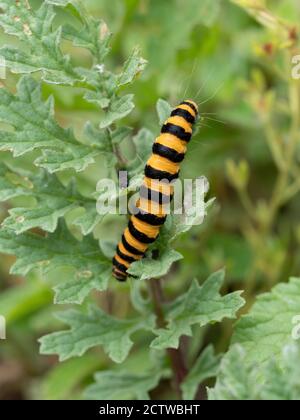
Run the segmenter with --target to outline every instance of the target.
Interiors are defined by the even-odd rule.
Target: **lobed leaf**
[[[245,351],[242,347],[237,345],[224,357],[221,363],[220,370],[215,388],[208,390],[208,394],[209,400],[245,400],[258,399],[260,391],[260,386],[257,380],[257,369],[253,370],[254,366],[249,366],[245,365]]]
[[[214,388],[208,390],[209,400],[272,400],[276,401],[280,400],[287,401],[300,400],[300,371],[299,367],[300,349],[299,343],[294,342],[284,346],[282,350],[279,358],[274,357],[267,363],[262,365],[254,363],[250,365],[247,359],[247,352],[241,345],[235,344],[224,357],[221,364],[220,371],[217,382]]]
[[[127,399],[131,400],[135,399],[140,400],[149,400],[149,392],[157,386],[164,373],[163,371],[154,371],[142,374],[133,374],[128,372],[108,371],[103,372],[97,372],[95,375],[95,383],[91,385],[86,389],[85,396],[87,399],[98,400],[110,400]]]
[[[60,48],[61,38],[61,28],[54,30],[52,26],[55,15],[53,7],[46,2],[43,2],[40,8],[36,11],[31,8],[28,2],[24,1],[14,2],[10,0],[0,0],[0,6],[1,10],[0,17],[0,25],[7,34],[16,36],[23,44],[23,48],[19,48],[10,46],[5,46],[0,49],[0,54],[5,60],[7,65],[13,73],[32,73],[42,71],[42,79],[48,83],[72,85],[83,78],[76,72],[71,63],[69,57],[63,54]]]
[[[90,164],[94,162],[94,157],[99,154],[100,150],[82,144],[77,141],[72,130],[60,127],[54,118],[53,100],[50,98],[45,102],[42,101],[40,84],[30,77],[25,75],[20,81],[18,85],[17,94],[13,95],[7,89],[1,89],[0,94],[0,121],[4,122],[12,127],[14,131],[8,131],[0,130],[0,150],[9,150],[13,152],[14,157],[20,156],[37,149],[43,150],[43,156],[38,158],[35,162],[37,166],[45,167],[50,173],[67,169],[74,169],[77,171],[82,171]]]
[[[101,63],[109,51],[109,43],[111,36],[111,34],[103,21],[95,18],[87,13],[82,3],[75,0],[46,0],[46,3],[66,8],[73,15],[80,20],[81,24],[80,29],[69,24],[64,24],[62,30],[63,36],[71,41],[75,46],[88,49],[91,53],[95,62]]]
[[[144,69],[147,63],[147,61],[142,58],[141,58],[139,49],[135,48],[132,52],[130,56],[125,63],[121,73],[118,78],[118,87],[123,86],[132,83],[135,77],[141,73]]]
[[[235,328],[232,343],[238,343],[242,345],[246,352],[246,363],[262,363],[266,362],[272,358],[280,355],[284,346],[293,340],[292,333],[295,326],[293,323],[294,318],[299,316],[300,308],[300,278],[291,278],[289,282],[276,285],[271,292],[262,295],[258,297],[256,302],[249,313],[241,317]]]
[[[154,323],[154,316],[147,319],[140,318],[128,320],[119,320],[107,314],[97,307],[90,306],[88,313],[85,314],[79,311],[69,310],[59,314],[58,318],[70,326],[69,330],[58,332],[45,336],[40,339],[42,354],[58,354],[61,361],[65,360],[71,357],[83,355],[89,349],[95,346],[102,346],[104,350],[114,362],[119,363],[123,362],[128,355],[133,343],[130,336],[137,331],[153,329]]]
[[[56,302],[61,303],[81,303],[92,289],[105,290],[111,275],[111,262],[106,259],[101,253],[97,241],[90,236],[84,237],[82,241],[76,240],[70,233],[62,222],[58,227],[55,232],[46,236],[30,233],[24,233],[17,236],[11,229],[4,229],[0,230],[0,251],[6,254],[12,254],[16,256],[17,260],[11,269],[11,273],[25,276],[33,269],[38,268],[45,274],[55,269],[63,267],[71,267],[74,271],[72,280],[61,284],[56,287]]]
[[[129,274],[137,277],[141,280],[145,280],[159,278],[167,274],[171,267],[173,263],[183,258],[181,254],[172,249],[168,248],[160,255],[159,259],[153,259],[149,257],[141,259],[137,262],[133,263],[128,270]]]
[[[159,120],[161,127],[170,116],[172,109],[171,105],[166,101],[162,99],[160,99],[157,101],[156,108]]]
[[[85,209],[86,216],[83,222],[80,218],[76,219],[74,223],[80,226],[84,234],[89,234],[92,230],[101,219],[100,215],[96,213],[96,204],[95,200],[84,197],[77,191],[73,183],[65,187],[54,174],[48,174],[44,171],[40,171],[38,174],[25,177],[18,173],[10,171],[3,163],[0,168],[0,200],[4,201],[13,197],[26,196],[34,198],[36,203],[34,207],[26,208],[14,208],[9,210],[10,216],[6,218],[2,224],[5,228],[9,228],[18,234],[22,233],[33,228],[40,228],[48,232],[55,232],[59,219],[71,210],[79,207]]]
[[[129,114],[133,110],[134,106],[133,99],[133,94],[129,94],[121,97],[115,97],[111,99],[110,104],[105,115],[100,124],[100,128],[105,128],[111,125],[118,120],[123,118]]]
[[[235,318],[237,312],[244,304],[244,299],[240,297],[241,292],[236,292],[221,296],[219,292],[225,277],[225,272],[222,270],[211,275],[201,287],[197,280],[193,281],[188,291],[174,301],[166,311],[167,328],[154,331],[157,336],[150,346],[158,349],[171,348],[178,348],[179,342],[179,338],[183,335],[192,336],[191,326],[197,324],[202,327],[210,323],[220,322],[225,318]]]
[[[0,202],[4,202],[11,199],[15,198],[15,197],[31,195],[32,193],[31,189],[32,187],[31,183],[24,177],[20,176],[14,172],[9,170],[9,169],[4,163],[0,162]]]

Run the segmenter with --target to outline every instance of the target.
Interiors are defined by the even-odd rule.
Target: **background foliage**
[[[299,140],[300,112],[299,81],[292,79],[292,57],[299,54],[299,28],[300,6],[298,0],[121,0],[86,0],[83,4],[74,0],[1,0],[0,5],[1,51],[8,68],[0,89],[0,190],[2,227],[0,233],[0,314],[6,316],[8,340],[0,342],[0,399],[127,398],[300,399],[299,344],[292,339],[293,321],[300,314],[300,281],[298,277],[300,268],[299,181]],[[186,96],[198,101],[202,115],[197,132],[190,145],[182,171],[182,177],[194,178],[205,174],[210,183],[209,199],[215,197],[204,223],[185,232],[178,220],[170,218],[157,245],[158,259],[149,258],[131,269],[143,279],[121,285],[111,279],[111,252],[126,223],[124,216],[102,217],[96,213],[95,202],[101,191],[96,191],[97,180],[108,176],[116,178],[119,169],[128,167],[132,186],[138,183],[153,140],[168,109]],[[236,325],[230,320],[239,316]]]

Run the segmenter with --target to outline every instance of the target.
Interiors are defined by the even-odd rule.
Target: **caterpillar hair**
[[[121,240],[117,246],[116,253],[113,259],[113,274],[116,279],[120,281],[126,281],[128,275],[127,271],[132,263],[143,258],[150,244],[154,242],[157,238],[160,230],[166,219],[166,205],[169,205],[173,196],[173,182],[179,177],[180,164],[183,160],[186,152],[188,143],[192,135],[194,125],[198,116],[198,107],[196,103],[191,100],[186,100],[181,103],[172,111],[170,116],[162,127],[160,136],[155,141],[153,147],[153,153],[147,162],[145,169],[145,176],[140,191],[140,196],[136,204],[137,211],[136,214],[132,215],[127,227],[124,232]]]

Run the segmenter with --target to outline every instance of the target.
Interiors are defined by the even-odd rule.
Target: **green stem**
[[[184,358],[181,349],[180,344],[178,349],[168,348],[167,352],[169,356],[174,374],[174,380],[176,388],[176,392],[181,400],[182,398],[181,384],[188,373],[185,364]],[[160,280],[158,279],[150,279],[149,282],[149,286],[153,301],[154,305],[155,312],[157,317],[157,328],[165,328],[166,324],[163,308],[164,298]]]

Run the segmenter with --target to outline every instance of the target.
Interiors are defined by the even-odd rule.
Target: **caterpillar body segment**
[[[178,178],[180,170],[180,165],[184,158],[188,144],[192,135],[194,125],[198,116],[198,108],[195,102],[189,100],[185,100],[172,111],[170,116],[164,124],[161,130],[160,136],[156,139],[153,145],[152,154],[148,160],[145,167],[145,176],[140,191],[140,197],[136,203],[137,213],[131,216],[129,223],[122,236],[121,240],[117,246],[116,253],[113,259],[113,274],[116,279],[120,281],[126,281],[128,275],[127,271],[132,263],[141,259],[144,255],[148,248],[157,238],[161,228],[165,222],[167,215],[166,209],[170,204],[173,197],[174,187],[171,183]]]

